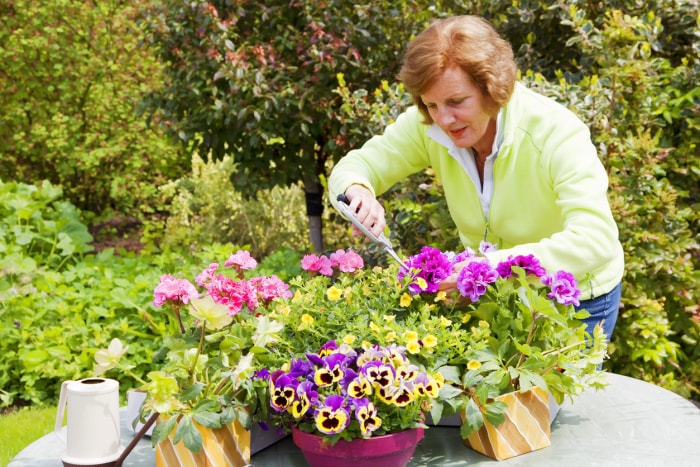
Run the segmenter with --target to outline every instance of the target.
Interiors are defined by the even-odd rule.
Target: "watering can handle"
[[[131,441],[122,452],[118,459],[115,462],[114,467],[121,467],[123,462],[128,455],[148,430],[155,422],[160,413],[154,412]]]
[[[56,418],[54,430],[57,435],[65,442],[66,440],[62,430],[63,420],[65,412],[66,399],[67,395],[67,385],[74,381],[63,381],[60,391],[58,407],[57,408]]]

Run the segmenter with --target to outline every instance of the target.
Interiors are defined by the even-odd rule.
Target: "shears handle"
[[[340,194],[337,198],[338,203],[338,208],[343,215],[364,234],[386,252],[404,268],[408,270],[407,266],[395,252],[388,238],[383,234],[376,236],[368,229],[355,217],[355,213],[351,212],[349,206],[350,202],[344,194]]]

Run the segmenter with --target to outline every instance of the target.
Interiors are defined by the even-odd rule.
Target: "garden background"
[[[344,1],[150,0],[0,0],[0,228],[0,408],[5,414],[21,407],[55,407],[61,381],[91,376],[94,352],[117,336],[130,346],[130,356],[144,375],[153,363],[138,357],[157,347],[163,329],[153,317],[152,293],[160,275],[176,270],[198,272],[209,258],[218,258],[245,247],[260,261],[259,273],[295,276],[302,254],[354,246],[372,263],[388,261],[351,235],[348,223],[335,214],[325,196],[325,179],[336,160],[388,124],[410,101],[395,79],[405,43],[434,17],[466,13],[484,15],[512,42],[524,83],[563,103],[588,123],[610,178],[610,199],[626,255],[622,306],[605,369],[657,384],[690,399],[700,400],[699,214],[700,54],[698,0],[539,1],[535,0],[449,1],[374,0],[355,4]],[[415,254],[424,245],[457,250],[457,237],[430,170],[412,177],[384,196],[392,239],[404,255]],[[0,452],[0,464],[54,424],[51,416],[27,439],[22,437]]]

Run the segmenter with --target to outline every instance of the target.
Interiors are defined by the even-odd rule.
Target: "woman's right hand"
[[[355,216],[373,235],[378,236],[382,234],[386,226],[385,211],[383,207],[374,196],[370,190],[364,186],[360,185],[352,185],[344,192],[350,202],[349,207],[350,211],[355,213]],[[359,236],[362,234],[360,230],[353,226],[353,236]]]

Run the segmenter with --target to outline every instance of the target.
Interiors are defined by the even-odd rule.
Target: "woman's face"
[[[450,137],[457,147],[464,148],[474,148],[479,155],[488,156],[491,152],[496,130],[495,119],[488,111],[485,99],[480,89],[473,81],[469,75],[456,65],[445,70],[421,97],[433,121]]]

